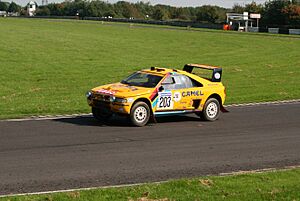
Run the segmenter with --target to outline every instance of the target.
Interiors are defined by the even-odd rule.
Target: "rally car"
[[[195,113],[204,120],[209,121],[214,121],[218,119],[221,111],[226,111],[223,106],[226,95],[225,87],[221,82],[222,72],[222,68],[214,66],[210,66],[197,64],[186,64],[182,70],[154,67],[147,69],[138,71],[118,83],[110,84],[97,87],[93,89],[86,94],[88,103],[92,108],[92,113],[95,118],[102,121],[107,120],[114,114],[125,115],[129,117],[134,126],[145,126],[151,118],[155,121],[155,117],[164,115],[175,115],[189,113]],[[194,68],[198,68],[212,71],[212,76],[208,78],[204,78],[193,73]]]

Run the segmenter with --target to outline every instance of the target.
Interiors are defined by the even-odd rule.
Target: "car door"
[[[159,91],[158,94],[155,111],[170,111],[174,110],[174,101],[172,88],[173,90],[175,86],[175,80],[172,75],[168,75],[164,81],[162,83],[162,90]]]
[[[198,86],[187,76],[179,74],[174,74],[166,78],[162,85],[164,89],[158,94],[158,100],[157,104],[156,111],[164,111],[189,110],[195,109],[195,106],[198,106],[194,102],[195,99],[197,104],[197,100],[203,95],[199,89],[199,86]]]
[[[202,103],[203,98],[206,93],[202,84],[198,82],[187,76],[184,75],[181,77],[186,86],[182,91],[181,95],[184,101],[183,106],[185,108],[189,110],[192,110],[199,109],[199,107]]]
[[[181,109],[182,110],[193,110],[198,108],[201,101],[201,97],[203,96],[203,92],[200,87],[203,86],[199,83],[197,83],[189,77],[185,75],[180,74],[176,74],[178,75],[174,77],[176,82],[177,83],[173,92],[175,105],[177,102],[177,108]]]

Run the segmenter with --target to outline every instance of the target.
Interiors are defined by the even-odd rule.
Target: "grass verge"
[[[171,201],[180,200],[184,201],[203,200],[225,200],[242,201],[265,200],[287,200],[296,201],[300,200],[300,169],[289,170],[270,172],[246,174],[230,176],[213,176],[190,179],[175,180],[159,184],[148,184],[137,186],[88,190],[60,193],[8,197],[0,198],[0,201],[54,201],[83,201],[87,200],[92,201],[127,201]]]
[[[213,30],[193,31],[156,26],[138,27],[130,24],[119,26],[120,24],[70,20],[51,20],[0,18],[0,36],[1,40],[0,57],[0,119],[34,115],[84,113],[89,112],[84,95],[87,90],[96,86],[119,81],[133,71],[152,66],[160,66],[181,69],[185,63],[199,63],[217,65],[224,67],[223,83],[227,86],[227,104],[292,99],[300,98],[300,62],[299,58],[300,46],[299,37],[280,37],[264,34],[239,34]]]

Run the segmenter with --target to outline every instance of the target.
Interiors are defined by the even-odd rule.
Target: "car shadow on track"
[[[53,119],[53,121],[64,123],[67,123],[82,126],[90,126],[117,127],[134,127],[131,123],[129,119],[129,118],[117,116],[113,117],[107,121],[103,122],[97,121],[94,117],[90,116],[79,116],[81,117]],[[160,124],[170,123],[183,122],[197,122],[201,121],[199,117],[191,115],[178,115],[180,116],[175,116],[157,117],[156,119],[156,123],[150,120],[147,126],[152,126],[156,124],[157,123]]]

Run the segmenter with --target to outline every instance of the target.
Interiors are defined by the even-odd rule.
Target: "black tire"
[[[218,100],[214,98],[209,98],[206,102],[204,106],[203,111],[199,113],[197,113],[201,118],[202,119],[206,121],[214,121],[218,119],[220,115],[220,104]]]
[[[133,106],[130,113],[130,119],[133,125],[140,127],[145,126],[148,122],[150,118],[150,109],[148,105],[144,102],[138,102],[133,105]]]
[[[92,108],[92,113],[95,119],[96,119],[102,122],[109,120],[109,119],[112,115],[112,113],[107,111],[101,111],[101,109],[93,107]]]

